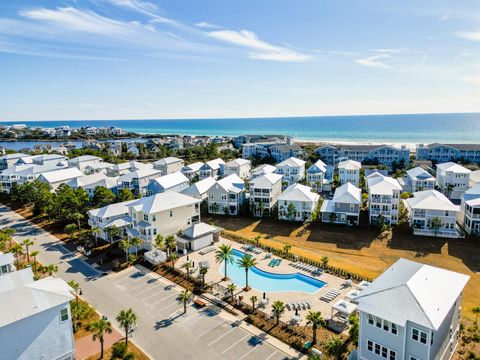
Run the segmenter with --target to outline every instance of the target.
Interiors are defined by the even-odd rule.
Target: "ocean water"
[[[298,140],[315,141],[376,142],[407,143],[428,143],[435,142],[458,143],[480,143],[480,113],[463,113],[461,114],[422,114],[400,115],[344,116],[292,117],[274,118],[200,119],[124,120],[40,121],[30,121],[0,122],[4,124],[24,123],[30,126],[51,127],[66,125],[73,127],[89,126],[116,126],[129,131],[148,134],[156,133],[162,134],[203,135],[226,135],[233,136],[243,134],[281,134],[293,136]]]

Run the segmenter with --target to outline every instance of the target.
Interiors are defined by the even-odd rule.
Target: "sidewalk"
[[[94,355],[100,352],[100,344],[99,340],[93,341],[92,337],[93,336],[89,335],[75,341],[76,360],[82,360]],[[123,335],[113,328],[111,334],[106,333],[104,336],[104,349],[105,351],[109,348],[116,342],[123,338]]]

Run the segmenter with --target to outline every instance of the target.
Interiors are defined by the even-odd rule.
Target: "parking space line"
[[[258,344],[257,344],[252,347],[252,349],[251,349],[247,352],[241,357],[237,360],[241,360],[242,359],[252,352],[258,348],[259,348],[264,344],[262,343]]]
[[[230,333],[238,329],[238,327],[234,327],[233,329],[225,333],[213,341],[208,344],[208,346],[211,346],[212,345]]]
[[[264,359],[266,360],[270,359],[272,357],[277,354],[278,351],[275,349],[273,350],[275,350],[271,355]]]
[[[174,296],[179,295],[176,293],[172,294],[171,294],[164,298],[158,301],[148,305],[151,307],[156,306],[156,305],[161,303],[171,297]]]
[[[158,284],[154,285],[149,288],[148,288],[145,290],[139,292],[135,295],[140,295],[146,292],[156,288],[162,285],[163,284]]]
[[[235,346],[245,339],[250,336],[250,334],[246,334],[246,335],[227,348],[221,352],[222,355]]]

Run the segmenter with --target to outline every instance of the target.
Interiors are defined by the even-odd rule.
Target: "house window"
[[[382,328],[382,319],[377,317],[376,320],[376,327],[378,328]]]
[[[388,322],[384,320],[383,323],[383,330],[385,330],[385,331],[389,332],[389,324]]]
[[[397,330],[396,324],[392,323],[391,326],[391,330],[392,334],[397,335],[398,331]]]
[[[389,360],[396,360],[396,352],[392,350],[390,350],[390,355]]]
[[[355,209],[355,205],[354,204],[350,204],[350,211],[354,211]]]
[[[144,214],[144,220],[147,221],[148,221],[148,215]]]
[[[420,360],[415,357],[411,356],[410,356],[410,360]]]
[[[374,319],[373,315],[369,314],[368,315],[368,323],[371,325],[375,324],[374,323]]]
[[[155,227],[153,230],[153,235],[157,235],[157,230]]]
[[[379,344],[375,344],[375,354],[380,355],[381,351],[381,346]]]
[[[152,218],[153,222],[157,221],[156,220],[156,215],[153,215]]]
[[[63,322],[67,321],[69,317],[68,316],[68,309],[66,308],[62,309],[61,308],[60,314],[60,318],[61,322]]]
[[[372,352],[373,350],[373,342],[369,340],[367,340],[367,349]]]
[[[423,331],[419,330],[415,328],[412,328],[412,339],[414,340],[422,343],[425,344],[427,343],[427,333]]]
[[[386,347],[382,346],[381,351],[381,356],[386,359],[388,354],[388,349]]]
[[[3,273],[7,273],[8,271],[8,267],[7,265],[3,265],[1,266],[1,270],[0,272]]]
[[[171,217],[173,217],[173,210],[170,210],[169,215]]]

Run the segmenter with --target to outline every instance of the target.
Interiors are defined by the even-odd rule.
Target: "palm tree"
[[[29,247],[34,245],[34,242],[29,239],[24,239],[21,244],[25,249],[27,257],[27,261],[29,264],[30,260]]]
[[[118,227],[114,225],[113,225],[106,228],[105,229],[108,235],[110,243],[112,243],[115,239],[116,237],[120,235],[120,229],[118,229]]]
[[[205,276],[208,272],[208,267],[204,267],[200,268],[199,272],[202,277],[202,288],[206,287],[205,286]]]
[[[250,289],[248,285],[248,272],[250,268],[257,265],[257,263],[256,258],[252,257],[252,255],[248,254],[245,255],[237,260],[237,265],[240,267],[245,269],[246,283],[244,290],[247,291]]]
[[[178,255],[174,253],[173,252],[170,256],[170,258],[172,265],[172,269],[174,269],[175,262],[178,258]]]
[[[188,280],[190,277],[190,268],[192,267],[192,263],[191,261],[187,261],[182,265],[183,266],[181,267],[186,269],[187,277]]]
[[[321,259],[322,267],[325,269],[327,267],[329,260],[328,256],[323,256]]]
[[[129,251],[131,247],[131,243],[128,239],[124,239],[119,242],[119,246],[125,253],[126,258],[126,262],[128,262],[128,257]]]
[[[73,236],[75,232],[77,229],[77,225],[76,225],[72,223],[65,226],[65,231],[68,235],[69,234],[71,240],[73,240]]]
[[[477,332],[478,328],[478,316],[480,313],[480,306],[476,306],[472,308],[473,315],[474,313],[475,315],[475,332]]]
[[[317,342],[317,329],[325,325],[325,322],[322,316],[320,311],[309,311],[309,312],[306,317],[307,323],[307,325],[311,325],[313,334],[312,345],[315,345]]]
[[[173,251],[176,247],[176,240],[174,236],[172,235],[170,235],[165,238],[165,245],[167,249],[168,255],[171,255]]]
[[[112,333],[112,329],[111,324],[109,321],[102,318],[98,318],[100,319],[94,321],[90,324],[89,329],[93,334],[92,337],[93,341],[99,340],[100,342],[101,350],[100,355],[100,359],[102,359],[104,354],[104,334],[107,333]]]
[[[288,256],[288,254],[292,247],[290,244],[285,244],[283,247],[284,252],[285,250],[285,255]]]
[[[54,272],[58,272],[58,266],[55,264],[50,264],[45,267],[46,270],[49,274],[49,276],[52,276]]]
[[[227,273],[227,264],[229,263],[233,263],[234,259],[233,249],[232,249],[231,245],[221,244],[223,245],[220,245],[215,255],[216,262],[224,262],[224,276],[223,280],[228,280]]]
[[[16,266],[18,270],[20,267],[20,255],[24,254],[23,253],[23,248],[21,245],[16,243],[10,248],[10,252],[12,252],[16,257]]]
[[[83,220],[84,216],[82,213],[78,212],[73,212],[75,213],[71,214],[69,218],[77,222],[78,230],[81,231],[81,220]]]
[[[255,304],[258,300],[257,296],[254,295],[250,297],[250,301],[252,302],[252,313],[255,313]]]
[[[128,349],[128,335],[132,332],[134,331],[134,327],[136,326],[137,319],[137,315],[133,312],[132,308],[130,308],[126,310],[121,310],[119,314],[117,315],[116,319],[119,323],[121,328],[123,328],[125,332],[125,343]]]
[[[154,246],[158,249],[159,249],[163,248],[164,244],[164,239],[162,235],[160,234],[158,234],[155,239]]]
[[[451,183],[447,183],[445,189],[445,193],[448,198],[450,197],[452,193],[455,188],[455,185]]]
[[[33,257],[33,270],[35,274],[36,272],[37,264],[36,259],[37,255],[38,257],[39,251],[32,251],[30,255]]]
[[[285,304],[281,301],[276,300],[272,305],[272,312],[273,314],[276,318],[276,326],[277,324],[278,326],[281,315],[285,312]]]
[[[2,230],[2,233],[6,242],[7,240],[9,244],[9,248],[13,247],[12,246],[13,235],[14,235],[16,231],[12,228],[7,228]]]
[[[187,303],[188,303],[192,300],[193,294],[188,290],[184,290],[178,295],[177,300],[179,303],[183,303],[184,309],[184,313],[188,312],[187,311]]]
[[[98,244],[98,237],[101,233],[101,229],[99,227],[95,226],[93,227],[92,227],[90,231],[93,236],[94,236],[95,240],[95,245],[97,248]]]
[[[338,360],[340,358],[342,351],[344,343],[344,342],[341,338],[337,337],[334,337],[324,344],[324,349],[326,354],[333,357]]]
[[[135,255],[138,256],[138,248],[142,243],[143,245],[143,240],[137,237],[133,237],[130,239],[130,243],[131,247],[135,247]]]
[[[231,283],[227,285],[227,291],[230,292],[231,299],[232,303],[234,299],[234,292],[236,289],[236,285],[233,283]]]
[[[261,237],[257,235],[258,236],[255,236],[254,240],[256,243],[256,245],[258,248]]]
[[[76,302],[78,303],[78,291],[80,290],[80,286],[79,283],[78,283],[73,280],[72,280],[67,283],[74,291],[75,293]]]

